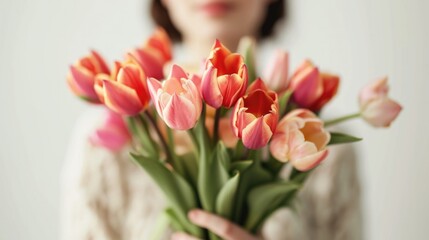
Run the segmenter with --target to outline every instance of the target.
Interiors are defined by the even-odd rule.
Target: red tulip
[[[141,48],[137,48],[135,49],[127,55],[127,58],[131,58],[137,62],[146,74],[148,77],[152,77],[160,80],[164,78],[163,68],[165,64],[171,60],[171,43],[166,32],[162,28],[158,28],[152,36],[145,43]]]
[[[247,68],[242,57],[238,54],[230,52],[226,47],[221,44],[219,40],[216,40],[206,64],[206,69],[203,75],[201,85],[201,93],[206,103],[216,109],[222,107],[231,108],[237,101],[240,98],[244,95],[247,87],[248,77]]]
[[[104,94],[103,93],[105,105],[114,111],[122,115],[126,115],[131,116],[136,115],[145,110],[150,100],[150,96],[147,87],[146,75],[144,73],[138,65],[131,63],[126,63],[119,71],[116,80],[102,80],[103,84]]]
[[[383,78],[372,83],[363,88],[360,94],[359,99],[362,117],[370,124],[375,127],[388,127],[396,118],[399,114],[402,109],[401,105],[396,102],[388,97],[388,91],[387,78]]]
[[[270,152],[276,159],[282,162],[290,161],[295,168],[301,171],[306,171],[311,169],[318,165],[321,161],[325,159],[328,153],[326,147],[330,139],[330,133],[323,128],[323,121],[319,119],[316,115],[306,109],[297,109],[286,115],[279,123],[270,144]]]
[[[148,78],[148,83],[151,96],[157,111],[160,116],[169,127],[178,130],[187,130],[194,127],[200,116],[202,109],[202,100],[197,88],[192,80],[193,77],[184,72],[183,69],[176,65],[173,65],[170,75],[165,81],[161,82],[153,78]]]
[[[289,89],[293,91],[292,100],[300,107],[309,109],[315,112],[317,112],[336,95],[338,89],[339,83],[339,78],[338,76],[325,73],[320,73],[317,67],[313,65],[310,61],[306,60],[296,71],[291,78],[289,86]]]
[[[232,124],[235,135],[243,141],[244,146],[251,149],[257,149],[266,145],[275,131],[279,116],[278,106],[278,98],[275,92],[268,90],[261,79],[257,79],[249,88],[249,93],[238,100],[235,106],[232,117]]]
[[[67,78],[68,85],[74,94],[90,102],[96,103],[100,103],[99,99],[94,88],[95,81],[97,74],[109,74],[109,69],[107,65],[101,56],[95,51],[91,51],[90,54],[82,58],[76,63],[70,67],[70,71]]]

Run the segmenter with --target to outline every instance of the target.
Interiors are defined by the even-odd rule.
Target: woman
[[[79,123],[68,157],[65,176],[64,234],[64,239],[128,239],[148,239],[156,229],[156,221],[163,209],[162,195],[149,177],[128,159],[128,148],[118,152],[113,152],[91,145],[88,140],[88,136],[95,128],[99,117],[97,112],[93,112]],[[348,149],[336,149],[329,159],[316,170],[300,194],[300,205],[296,206],[296,211],[285,209],[279,210],[268,220],[259,236],[253,236],[239,227],[215,215],[200,210],[190,211],[189,218],[195,224],[213,231],[223,238],[232,240],[251,239],[285,239],[289,240],[300,239],[361,239],[360,222],[359,187],[357,183],[356,168],[352,152]],[[283,17],[285,8],[283,0],[153,0],[152,5],[152,14],[157,24],[165,28],[173,40],[180,43],[183,59],[179,59],[189,70],[197,69],[202,59],[206,57],[215,39],[220,39],[230,50],[235,50],[241,37],[248,35],[261,39],[271,35],[276,22]],[[166,239],[196,239],[183,233],[166,234]]]

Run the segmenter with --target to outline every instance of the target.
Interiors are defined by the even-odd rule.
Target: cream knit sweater
[[[100,111],[91,109],[89,113],[80,119],[74,132],[64,167],[62,186],[62,223],[61,240],[141,240],[148,239],[156,224],[157,219],[164,207],[164,197],[155,184],[145,172],[128,158],[128,149],[115,153],[93,145],[88,141],[88,137],[95,128],[100,120]],[[314,172],[299,195],[299,200],[296,210],[282,209],[272,215],[263,227],[262,234],[265,240],[362,240],[360,193],[356,162],[352,147],[337,146],[332,148],[329,158]],[[164,239],[169,239],[167,231]]]

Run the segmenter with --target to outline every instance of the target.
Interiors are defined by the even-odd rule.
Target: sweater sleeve
[[[61,187],[62,196],[61,218],[62,222],[61,240],[112,240],[125,239],[129,240],[148,239],[156,221],[164,206],[163,197],[156,186],[145,172],[131,161],[128,154],[129,147],[115,153],[101,147],[95,146],[89,141],[89,137],[103,119],[104,114],[103,110],[91,110],[79,119],[74,130],[66,157],[62,175],[62,182]]]

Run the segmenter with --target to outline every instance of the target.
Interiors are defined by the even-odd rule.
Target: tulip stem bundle
[[[93,103],[104,104],[109,110],[105,124],[90,137],[93,143],[115,151],[121,150],[129,141],[134,140],[132,159],[150,175],[166,196],[168,205],[164,214],[174,230],[186,232],[199,238],[219,239],[216,235],[194,225],[187,219],[187,213],[194,208],[201,208],[219,215],[241,226],[251,233],[258,233],[266,219],[279,208],[290,207],[296,194],[311,173],[328,156],[328,145],[354,142],[362,139],[342,133],[329,132],[326,127],[359,117],[376,127],[388,127],[401,111],[400,105],[388,97],[387,79],[380,80],[364,88],[359,97],[360,112],[324,122],[317,114],[336,94],[339,84],[339,76],[322,72],[309,60],[304,61],[292,75],[288,75],[288,53],[277,51],[276,58],[264,80],[258,76],[255,66],[254,42],[246,40],[240,48],[246,57],[231,52],[217,39],[208,55],[203,73],[188,73],[178,65],[172,64],[169,76],[164,76],[163,69],[171,59],[171,44],[165,31],[159,29],[142,47],[128,53],[124,61],[116,62],[111,72],[99,54],[94,51],[71,67],[67,81],[72,91],[81,98]],[[292,168],[291,175],[281,177],[280,172],[286,166]],[[151,115],[156,109],[159,119]],[[124,122],[124,118],[128,120],[128,129]],[[152,128],[157,136],[151,135]],[[165,155],[159,153],[160,147]]]

